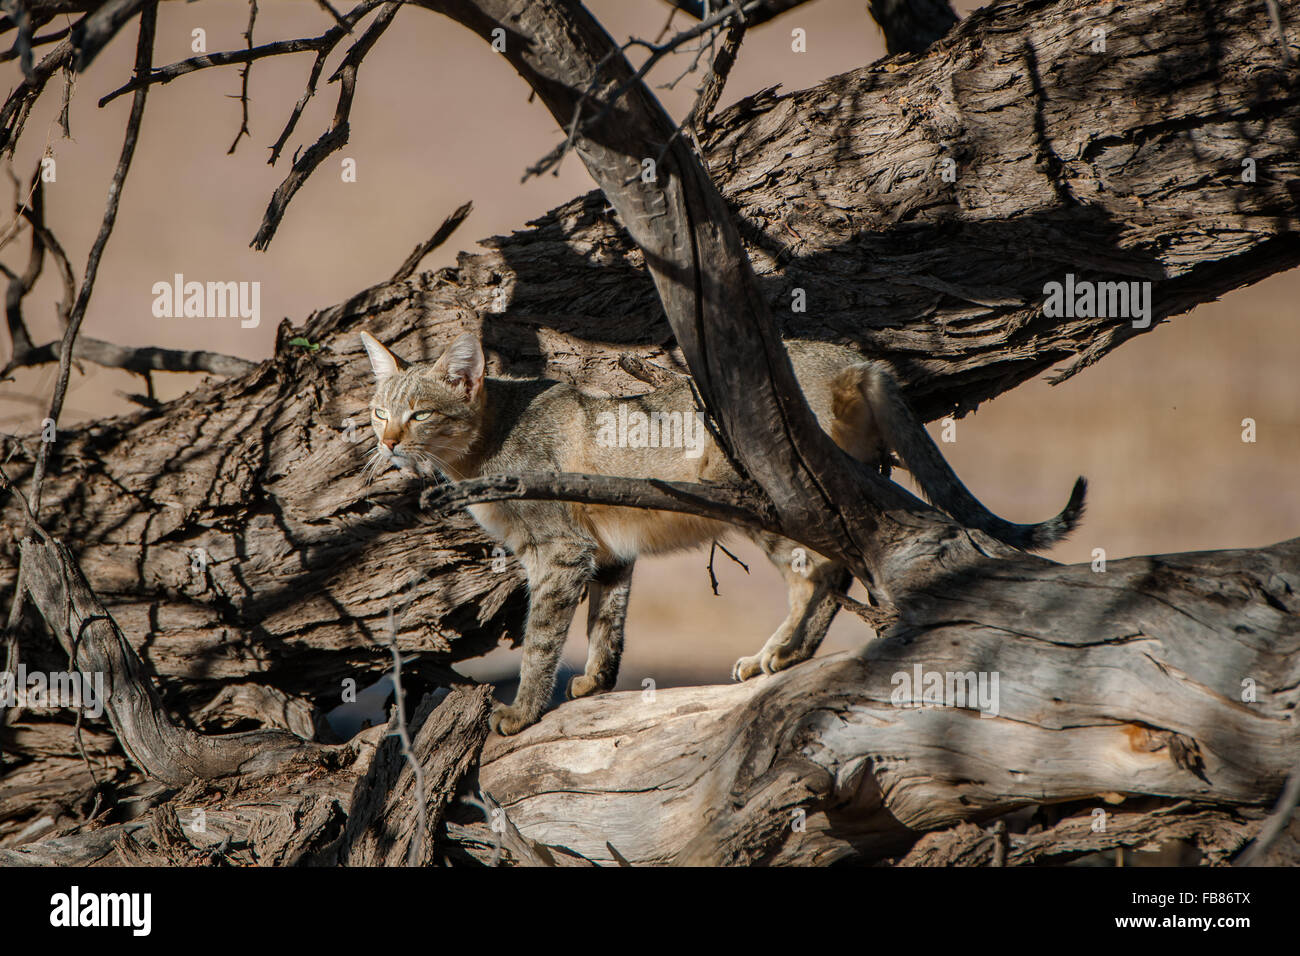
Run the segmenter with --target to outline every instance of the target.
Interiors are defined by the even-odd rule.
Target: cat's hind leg
[[[558,662],[569,627],[586,585],[595,573],[595,543],[568,537],[531,543],[515,552],[527,573],[530,595],[519,687],[512,705],[497,705],[490,719],[490,728],[503,735],[512,735],[535,723],[545,710],[554,689]]]
[[[634,562],[626,562],[598,569],[595,578],[588,584],[588,657],[584,674],[573,676],[568,687],[568,697],[575,699],[611,690],[616,683],[624,640],[624,626],[627,610]]]
[[[782,573],[788,585],[789,614],[758,653],[738,660],[733,668],[733,679],[742,681],[764,673],[774,673],[812,657],[821,643],[839,607],[831,592],[845,592],[852,582],[851,573],[840,564],[777,535],[761,533],[752,536]]]

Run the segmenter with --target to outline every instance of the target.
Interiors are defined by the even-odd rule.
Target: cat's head
[[[367,332],[360,332],[376,378],[376,387],[371,403],[371,423],[378,440],[375,464],[389,463],[408,472],[430,475],[436,470],[458,479],[460,461],[471,451],[482,429],[484,408],[484,356],[477,334],[466,332],[452,342],[435,363],[410,364],[398,357]]]

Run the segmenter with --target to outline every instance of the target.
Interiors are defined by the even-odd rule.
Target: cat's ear
[[[380,381],[409,367],[408,363],[393,353],[367,332],[363,331],[359,334],[368,354],[376,379]]]
[[[472,332],[465,332],[451,343],[434,366],[434,373],[470,402],[478,396],[483,382],[485,361],[478,335]]]

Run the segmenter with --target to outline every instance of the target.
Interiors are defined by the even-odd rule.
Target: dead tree
[[[9,766],[0,787],[2,862],[395,862],[508,857],[521,862],[1036,862],[1179,837],[1226,861],[1256,836],[1297,761],[1300,539],[1256,550],[1125,559],[1098,572],[1023,555],[953,521],[843,456],[812,423],[780,341],[792,334],[851,342],[895,365],[923,417],[962,413],[1069,358],[1064,378],[1190,307],[1295,264],[1300,113],[1287,52],[1262,4],[1020,2],[981,10],[923,53],[892,58],[793,94],[762,93],[679,131],[596,21],[577,2],[425,1],[487,39],[504,27],[507,57],[546,104],[601,187],[452,268],[416,275],[409,259],[394,278],[281,332],[274,357],[163,406],[61,432],[40,456],[33,436],[6,439],[3,459],[13,488],[39,487],[30,517],[17,493],[6,499],[0,582],[12,599],[20,565],[32,607],[13,629],[29,667],[99,669],[134,704],[85,729],[29,712],[2,727]],[[442,667],[518,635],[523,601],[517,574],[495,572],[490,544],[452,504],[505,496],[546,496],[695,511],[772,529],[845,561],[874,596],[880,636],[861,648],[744,685],[610,696],[566,705],[517,738],[485,740],[486,695],[465,689],[411,706],[409,743],[368,734],[342,745],[306,741],[343,680],[377,676],[392,664],[384,623],[395,601],[406,607],[394,644],[415,678],[444,682]],[[367,490],[356,443],[369,373],[354,332],[364,326],[405,353],[430,355],[463,327],[481,327],[496,369],[564,378],[589,388],[628,395],[687,372],[748,486],[742,494],[568,476],[519,476],[424,494],[395,478]],[[364,2],[319,37],[158,68],[138,58],[132,97],[193,70],[301,50],[323,56],[380,6],[343,60],[335,123],[292,167],[254,241],[265,246],[301,182],[345,131],[357,66],[399,10]],[[45,81],[64,65],[83,66],[117,29],[139,13],[143,51],[153,4],[98,4],[31,72],[0,113],[11,143]],[[1044,316],[1043,285],[1064,275],[1153,281],[1154,322]],[[913,670],[1001,674],[1001,713],[895,706],[890,679]],[[998,835],[982,825],[1045,804],[1061,816],[1045,833]],[[35,354],[20,317],[28,275],[11,277],[9,323],[15,354]],[[423,570],[408,587],[376,592],[374,568],[398,560]],[[231,761],[247,745],[210,734],[249,725],[265,727],[253,766]],[[456,788],[477,790],[494,830],[450,807]],[[83,826],[94,797],[119,801],[108,826]],[[197,836],[181,812],[207,807],[208,830]],[[816,300],[806,314],[785,311],[796,287]],[[32,267],[50,245],[32,220]],[[696,30],[736,26],[731,6]],[[134,819],[120,808],[127,793],[149,809]],[[74,324],[54,358],[76,355]],[[1268,174],[1243,182],[1243,158]]]

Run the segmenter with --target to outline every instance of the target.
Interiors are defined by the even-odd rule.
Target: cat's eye
[[[385,421],[389,418],[386,412],[380,409],[376,409],[372,412],[376,418],[382,421]]]
[[[421,422],[428,420],[432,416],[433,412],[431,411],[421,411],[411,415],[412,421]]]

